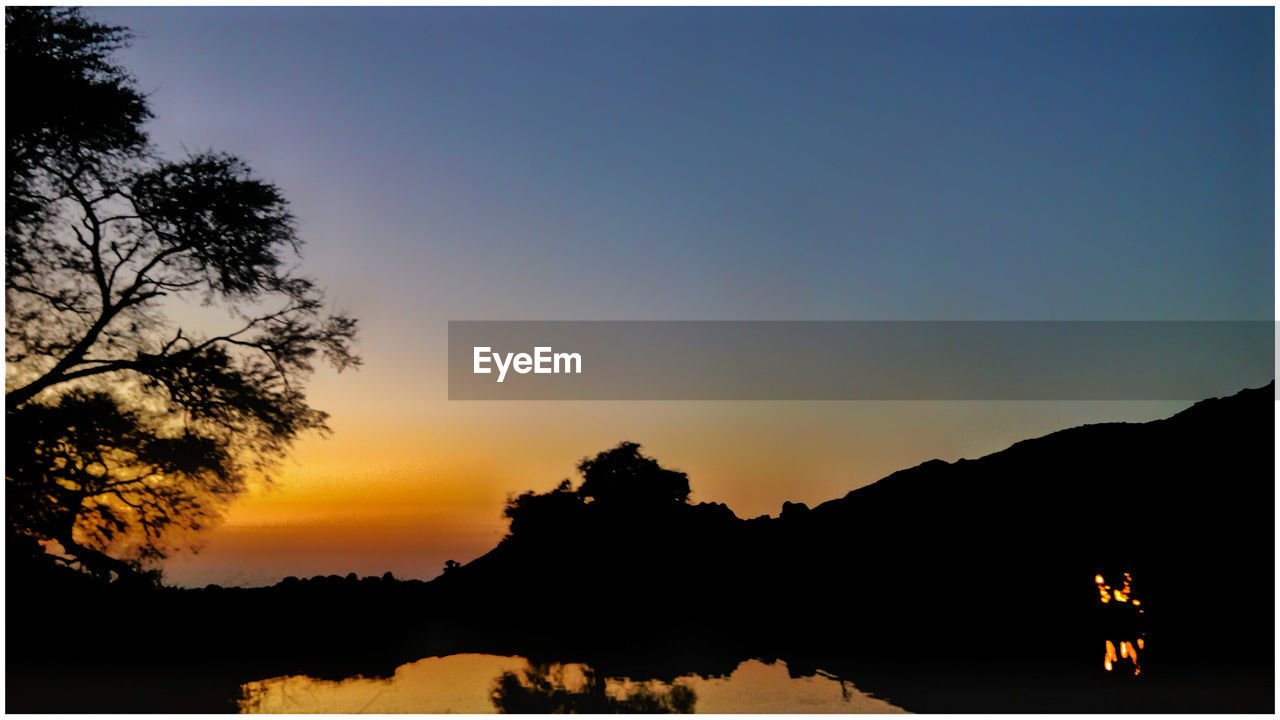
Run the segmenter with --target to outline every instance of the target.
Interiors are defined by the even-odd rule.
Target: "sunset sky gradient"
[[[924,460],[978,456],[1056,429],[1098,420],[1146,420],[1174,413],[1188,402],[933,403],[448,402],[445,345],[448,320],[1271,319],[1273,308],[1273,26],[1271,8],[874,9],[94,8],[89,15],[136,30],[136,44],[121,55],[155,110],[152,137],[165,153],[212,148],[235,153],[286,191],[307,241],[302,268],[328,288],[332,304],[361,318],[362,371],[318,374],[309,396],[332,415],[333,437],[303,441],[275,484],[239,502],[199,555],[171,559],[166,575],[177,583],[263,584],[287,575],[370,573],[432,578],[446,559],[471,560],[502,537],[502,501],[512,492],[553,487],[580,458],[630,438],[663,463],[689,472],[695,501],[725,502],[742,517],[777,512],[783,500],[820,502]]]

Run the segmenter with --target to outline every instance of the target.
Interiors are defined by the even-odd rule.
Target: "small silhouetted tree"
[[[599,453],[595,457],[582,459],[577,467],[584,479],[577,492],[581,497],[604,503],[626,503],[642,505],[666,505],[686,503],[690,492],[688,477],[685,473],[661,467],[657,461],[640,453],[641,445],[625,441],[612,449]]]
[[[657,461],[640,453],[640,444],[624,441],[615,447],[580,461],[577,468],[584,480],[576,490],[568,479],[561,481],[555,489],[545,493],[525,492],[507,500],[503,513],[510,521],[510,534],[515,535],[541,534],[549,536],[576,532],[584,516],[584,508],[608,513],[612,518],[650,518],[652,512],[687,503],[691,491],[687,474],[662,467]]]
[[[201,528],[219,517],[227,501],[243,490],[249,473],[270,471],[302,432],[325,429],[326,414],[308,405],[303,388],[319,357],[341,370],[360,363],[351,350],[357,325],[346,315],[325,313],[322,291],[312,280],[295,274],[292,259],[302,245],[283,193],[230,155],[209,151],[170,161],[155,156],[143,125],[151,115],[144,98],[111,54],[128,41],[128,31],[95,23],[74,9],[6,8],[7,114],[6,155],[6,409],[10,431],[6,468],[9,531],[56,545],[87,569],[118,575],[146,559],[162,557],[186,531]]]
[[[549,529],[569,527],[582,502],[582,497],[572,487],[568,479],[562,481],[555,489],[547,493],[536,493],[529,491],[507,500],[503,513],[510,521],[510,533],[515,534]]]

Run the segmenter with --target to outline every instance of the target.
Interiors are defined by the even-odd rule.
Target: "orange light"
[[[1105,640],[1104,669],[1108,672],[1112,672],[1122,659],[1132,663],[1133,676],[1142,675],[1139,659],[1139,650],[1144,648],[1145,640],[1139,636],[1133,640],[1115,641]],[[1132,578],[1130,573],[1124,572],[1121,587],[1114,587],[1106,583],[1106,579],[1101,573],[1094,575],[1101,603],[1107,604],[1114,600],[1119,604],[1132,603],[1139,614],[1144,612],[1140,601],[1133,597]]]

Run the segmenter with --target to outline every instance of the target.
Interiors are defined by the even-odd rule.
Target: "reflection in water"
[[[245,713],[361,713],[490,713],[503,710],[518,712],[601,712],[810,713],[903,712],[900,708],[857,690],[849,683],[824,674],[801,678],[790,678],[784,662],[743,661],[728,677],[710,678],[687,674],[670,683],[600,676],[588,665],[573,663],[531,663],[520,657],[466,654],[425,659],[399,667],[393,677],[384,679],[354,678],[341,681],[318,680],[303,676],[282,677],[252,682],[242,686],[239,707]]]
[[[609,680],[588,665],[531,663],[521,674],[506,671],[499,677],[491,698],[494,708],[503,713],[692,713],[697,694],[686,684],[678,681],[669,685],[655,681],[643,682]]]
[[[1123,582],[1120,588],[1113,588],[1100,573],[1094,577],[1099,594],[1099,600],[1104,607],[1114,608],[1113,612],[1125,612],[1130,625],[1135,626],[1139,616],[1145,613],[1140,600],[1135,596],[1133,588],[1133,578],[1130,572],[1123,572]],[[1141,666],[1139,660],[1139,650],[1145,650],[1145,640],[1142,633],[1135,628],[1136,639],[1120,641],[1118,652],[1116,643],[1109,639],[1105,640],[1103,667],[1109,673],[1123,661],[1131,664],[1133,676],[1141,675]]]
[[[1113,589],[1101,574],[1095,575],[1095,580],[1100,596],[1100,602],[1105,606],[1113,601],[1118,604],[1131,604],[1138,614],[1145,612],[1141,607],[1141,603],[1133,594],[1132,584],[1133,580],[1131,573],[1123,572],[1123,586],[1118,589]]]

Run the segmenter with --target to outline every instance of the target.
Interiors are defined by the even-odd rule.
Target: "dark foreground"
[[[721,505],[693,505],[643,488],[670,487],[674,475],[624,446],[598,457],[583,486],[523,497],[512,505],[512,532],[495,550],[428,583],[330,578],[286,582],[270,588],[183,590],[103,586],[29,560],[9,542],[7,610],[8,712],[234,712],[242,683],[288,674],[331,679],[390,676],[399,665],[429,656],[480,653],[589,664],[600,676],[639,680],[726,675],[746,658],[783,659],[794,675],[823,671],[908,710],[931,712],[1274,712],[1274,561],[1273,390],[1269,387],[1203,403],[1166,420],[1142,424],[1106,424],[1065,430],[974,461],[924,463],[813,509],[789,504],[779,518],[740,519]],[[1135,649],[1141,667],[1120,656],[1105,670],[1106,642]],[[1133,587],[1117,596],[1127,572]]]

